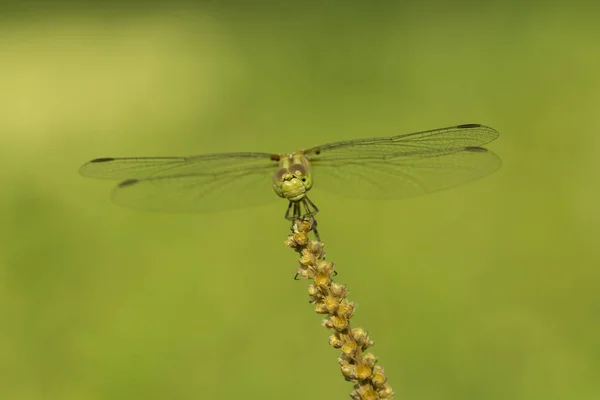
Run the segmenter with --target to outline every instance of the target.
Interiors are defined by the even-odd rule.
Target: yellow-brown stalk
[[[297,270],[298,276],[314,281],[308,288],[311,303],[315,305],[316,312],[328,316],[323,321],[323,326],[334,331],[329,340],[330,345],[336,349],[340,349],[342,353],[339,359],[342,374],[346,380],[355,383],[351,398],[357,400],[388,400],[393,399],[393,393],[384,374],[384,369],[376,364],[377,360],[375,356],[369,352],[364,351],[374,344],[368,334],[363,328],[351,328],[350,320],[354,313],[355,304],[347,299],[348,291],[346,286],[333,281],[334,264],[325,260],[324,244],[317,240],[310,240],[308,234],[313,229],[315,222],[313,218],[294,221],[292,232],[286,240],[286,245],[300,253],[300,266]]]

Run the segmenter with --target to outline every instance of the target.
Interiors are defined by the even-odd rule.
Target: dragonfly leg
[[[300,219],[316,215],[319,211],[318,207],[306,196],[298,201],[292,202],[291,200],[289,203],[285,215],[285,219],[292,220]]]
[[[301,202],[304,207],[304,211],[302,217],[311,217],[317,214],[319,211],[318,207],[306,196],[301,200]]]
[[[315,236],[316,240],[320,242],[321,241],[317,228],[317,220],[315,218],[311,218],[313,219],[313,227],[312,229]]]
[[[290,201],[287,208],[285,215],[285,219],[293,221],[292,222],[292,231],[293,229],[293,223],[294,219],[292,214],[290,214],[290,211],[292,211],[293,203]]]
[[[285,214],[285,219],[293,221],[300,218],[300,213],[301,215],[299,204],[298,202],[294,202],[290,201],[288,205],[288,207]]]

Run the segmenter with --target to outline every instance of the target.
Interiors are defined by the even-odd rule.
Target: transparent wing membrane
[[[123,181],[113,190],[112,199],[115,204],[127,207],[151,211],[184,213],[191,212],[210,212],[240,208],[257,205],[266,204],[278,198],[271,188],[272,165],[267,166],[247,168],[243,170],[230,170],[214,174],[203,174],[171,175],[146,179],[132,179]]]
[[[340,163],[344,161],[351,162],[358,160],[387,160],[397,158],[418,158],[431,157],[461,151],[468,147],[479,147],[488,143],[498,137],[498,132],[492,128],[482,125],[469,124],[383,138],[376,138],[337,142],[315,147],[305,151],[316,164],[330,162]]]
[[[201,174],[217,173],[238,168],[247,168],[252,166],[269,165],[274,167],[278,164],[271,160],[272,155],[265,153],[223,153],[184,157],[143,157],[121,158],[99,158],[86,163],[80,168],[80,172],[83,176],[104,179],[120,180],[125,179],[147,179],[159,176]]]
[[[115,204],[137,209],[165,212],[208,212],[238,208],[254,205],[264,204],[278,199],[271,187],[271,177],[278,164],[272,160],[272,155],[265,153],[224,153],[185,157],[103,158],[92,160],[81,167],[80,172],[83,176],[105,179],[123,180],[113,191],[112,198]]]
[[[314,167],[313,172],[316,190],[322,190],[350,197],[366,199],[396,199],[417,196],[446,189],[479,179],[497,170],[501,166],[501,161],[493,152],[480,148],[471,149],[442,155],[434,157],[410,158],[406,159],[398,157],[391,160],[358,160],[339,163],[317,163]]]
[[[480,147],[495,139],[499,133],[492,128],[476,124],[463,125],[384,138],[375,138],[336,142],[315,147],[303,152],[313,167],[314,187],[351,197],[373,199],[389,199],[415,196],[448,188],[478,179],[498,169],[501,163],[497,155]],[[83,176],[123,181],[113,190],[113,201],[119,205],[153,211],[178,212],[209,212],[267,203],[278,199],[272,188],[272,176],[277,169],[280,156],[263,153],[225,153],[183,157],[102,158],[90,161],[81,167],[80,172]]]

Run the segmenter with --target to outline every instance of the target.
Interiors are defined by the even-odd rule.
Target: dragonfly
[[[263,204],[279,197],[289,201],[285,218],[291,220],[312,216],[320,211],[307,195],[314,186],[349,198],[370,199],[394,199],[417,196],[446,189],[484,177],[500,167],[500,158],[483,146],[497,138],[499,133],[491,127],[479,124],[463,124],[455,126],[393,136],[333,142],[296,152],[279,154],[251,152],[224,153],[174,157],[159,157],[95,158],[79,168],[82,176],[120,181],[112,192],[112,201],[117,205],[150,211],[183,213],[200,212],[211,212]]]

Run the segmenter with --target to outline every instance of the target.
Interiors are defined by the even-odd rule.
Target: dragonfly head
[[[275,191],[279,196],[287,199],[293,202],[297,202],[303,199],[308,191],[312,188],[312,177],[310,171],[310,165],[304,156],[298,155],[293,155],[282,161],[279,168],[275,173],[273,177],[273,186]]]

